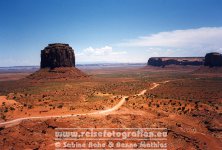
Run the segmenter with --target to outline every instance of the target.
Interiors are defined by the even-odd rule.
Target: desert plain
[[[222,146],[221,134],[222,128],[222,106],[222,75],[221,68],[211,68],[196,66],[168,66],[164,68],[139,65],[121,65],[117,66],[105,66],[79,67],[87,76],[82,76],[72,79],[62,71],[55,72],[56,75],[51,78],[36,78],[31,74],[37,70],[12,72],[0,72],[0,150],[17,149],[55,149],[55,132],[56,128],[166,128],[167,134],[167,149],[174,150],[201,149],[219,150]]]

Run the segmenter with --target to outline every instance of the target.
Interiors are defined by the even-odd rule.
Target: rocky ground
[[[206,77],[206,73],[196,72],[194,71],[200,68],[192,67],[168,67],[164,68],[146,67],[133,67],[129,68],[116,67],[109,68],[82,70],[91,76],[64,80],[65,79],[57,80],[35,80],[28,78],[12,81],[0,81],[0,117],[0,149],[55,149],[55,132],[56,128],[167,128],[168,135],[167,140],[168,145],[166,149],[185,149],[208,149],[219,150],[222,146],[221,134],[222,126],[222,109],[221,105],[222,101],[222,79],[219,72],[214,71],[213,74],[209,73]],[[3,125],[4,122],[12,121],[19,118],[27,118],[20,120]],[[104,113],[96,113],[105,111],[111,109]],[[61,117],[46,117],[48,116],[59,116]],[[31,119],[31,117],[40,117],[36,118]],[[82,114],[91,114],[89,115],[80,115]],[[71,115],[67,117],[60,116]]]

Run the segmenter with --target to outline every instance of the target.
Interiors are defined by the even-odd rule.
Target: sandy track
[[[153,83],[153,85],[150,89],[150,90],[154,89],[160,85],[159,83]]]
[[[0,127],[3,126],[5,126],[10,125],[10,126],[14,124],[14,125],[18,124],[23,121],[28,120],[44,119],[61,118],[73,117],[80,116],[92,115],[105,114],[110,113],[114,111],[119,109],[125,102],[127,97],[129,96],[123,96],[119,102],[118,104],[117,104],[113,107],[109,109],[104,110],[90,113],[76,114],[59,115],[55,116],[45,116],[29,117],[25,117],[16,119],[9,121],[5,121],[7,122],[0,123]]]
[[[126,101],[126,99],[130,96],[123,96],[119,102],[118,104],[117,104],[113,107],[109,109],[98,111],[90,113],[76,114],[59,115],[55,116],[42,116],[30,117],[26,117],[15,119],[13,120],[0,123],[0,127],[6,126],[4,127],[16,125],[23,121],[28,120],[39,120],[44,119],[61,118],[74,117],[78,116],[95,115],[103,114],[107,114],[119,109]],[[149,89],[150,90],[157,88],[161,83],[166,83],[170,81],[162,81],[164,82],[154,83],[153,84]],[[147,90],[142,90],[140,93],[135,95],[136,96],[141,96],[145,94]]]

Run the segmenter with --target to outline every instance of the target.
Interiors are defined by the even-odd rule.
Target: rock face
[[[149,59],[147,63],[147,65],[156,66],[161,66],[163,67],[167,65],[182,65],[186,66],[187,65],[198,66],[203,65],[204,61],[204,58],[202,57],[153,57],[149,58]]]
[[[163,62],[161,58],[154,57],[150,57],[152,58],[149,58],[147,65],[158,66],[162,66],[163,64]]]
[[[77,79],[89,77],[89,76],[77,68],[75,66],[75,57],[73,49],[67,44],[57,43],[53,44],[49,44],[45,49],[41,51],[41,66],[39,70],[28,76],[25,78],[37,81],[46,81],[63,80]]]
[[[49,44],[45,49],[41,51],[41,62],[40,67],[43,68],[49,68],[66,67],[75,67],[75,57],[73,49],[68,45],[70,44],[55,43],[53,44]]]
[[[212,53],[207,53],[205,57],[205,61],[204,64],[205,66],[214,67],[221,67],[222,65],[222,54],[214,52]]]

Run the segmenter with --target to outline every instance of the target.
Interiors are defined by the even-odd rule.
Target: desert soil
[[[56,128],[167,128],[168,134],[167,141],[169,150],[184,149],[213,149],[218,150],[222,148],[221,134],[222,120],[222,106],[222,78],[215,72],[209,74],[196,72],[196,68],[188,67],[176,68],[130,67],[126,68],[118,67],[107,68],[85,69],[83,71],[92,76],[85,78],[66,80],[46,81],[29,79],[25,78],[28,74],[23,75],[19,74],[16,80],[11,80],[9,75],[6,81],[1,81],[0,84],[0,149],[55,149],[55,145],[54,136]],[[15,79],[16,73],[11,76]]]

